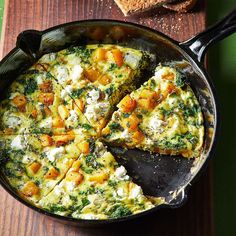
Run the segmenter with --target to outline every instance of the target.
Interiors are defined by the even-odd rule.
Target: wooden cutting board
[[[160,210],[156,214],[143,218],[136,222],[104,228],[97,228],[91,229],[68,226],[57,222],[29,209],[11,197],[4,189],[0,187],[0,235],[8,236],[39,235],[69,235],[67,236],[78,235],[84,236],[91,235],[115,235],[158,235],[207,236],[214,235],[212,193],[212,176],[210,168],[205,172],[191,189],[188,194],[189,195],[187,203],[179,209],[171,210]],[[140,15],[125,18],[115,3],[111,0],[23,0],[6,0],[3,27],[1,46],[1,56],[6,55],[15,45],[17,35],[22,31],[28,29],[34,29],[41,30],[59,24],[71,21],[86,19],[115,19],[134,22],[156,29],[179,41],[185,40],[193,36],[205,28],[205,6],[203,0],[199,2],[192,13],[184,14],[178,14],[162,9],[153,10]]]

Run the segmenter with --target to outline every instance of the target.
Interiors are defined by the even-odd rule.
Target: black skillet
[[[185,42],[179,43],[163,34],[152,29],[135,24],[118,21],[108,20],[91,20],[74,22],[61,25],[42,31],[29,30],[23,32],[18,36],[17,45],[0,63],[0,94],[14,79],[23,70],[27,68],[35,62],[43,54],[59,50],[75,44],[82,45],[92,43],[114,43],[148,51],[156,55],[150,67],[149,72],[151,73],[155,65],[160,62],[164,63],[171,61],[185,61],[190,65],[190,69],[185,72],[189,74],[187,82],[191,85],[201,105],[205,121],[205,136],[203,150],[201,156],[197,159],[188,160],[180,157],[160,156],[154,157],[148,153],[143,152],[136,150],[117,152],[117,150],[112,150],[122,157],[120,160],[127,168],[129,172],[144,189],[144,192],[165,197],[167,203],[142,213],[117,219],[103,220],[79,220],[53,214],[33,206],[17,195],[0,172],[0,183],[12,196],[32,209],[43,214],[63,222],[84,226],[90,226],[113,223],[133,219],[150,213],[162,208],[173,208],[178,207],[183,203],[186,198],[186,190],[196,177],[201,173],[210,157],[212,156],[218,134],[219,122],[219,112],[216,100],[214,87],[204,67],[204,56],[208,47],[212,44],[222,39],[236,31],[236,11],[234,11],[217,24],[189,40]],[[125,157],[130,157],[128,163]],[[138,174],[138,178],[134,177]]]

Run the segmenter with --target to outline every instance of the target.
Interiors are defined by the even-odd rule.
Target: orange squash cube
[[[102,48],[97,48],[94,52],[93,56],[93,60],[97,62],[101,61],[105,61],[106,59],[106,49]]]
[[[53,145],[53,141],[52,137],[46,134],[42,134],[40,137],[41,143],[43,147],[53,146],[51,145]]]
[[[31,112],[31,116],[35,119],[37,118],[38,113],[37,109],[35,109]]]
[[[117,66],[121,67],[122,66],[124,61],[123,58],[123,53],[118,49],[114,49],[111,51],[115,62],[117,65]]]
[[[101,75],[103,76],[99,77],[98,82],[103,85],[105,86],[106,85],[110,83],[111,81],[111,77],[107,75]]]
[[[33,162],[29,167],[30,170],[35,174],[38,172],[41,166],[41,164],[37,162]]]
[[[21,111],[24,112],[25,110],[25,108],[27,101],[26,97],[23,95],[18,95],[14,97],[12,101],[15,106]]]
[[[107,173],[103,172],[99,173],[98,173],[91,176],[89,176],[89,181],[92,182],[100,183],[100,184],[104,182],[104,181],[108,179],[108,177],[109,177]]]
[[[74,182],[77,186],[78,185],[82,182],[83,178],[83,174],[82,174],[79,172],[73,171],[69,171],[71,172],[68,172],[66,176],[66,180]]]
[[[119,108],[124,112],[132,112],[136,107],[136,100],[135,100],[130,97],[130,95],[126,95],[120,102],[118,105]]]
[[[143,140],[145,136],[144,135],[140,130],[138,130],[134,132],[132,136],[133,140],[136,144],[140,144]]]
[[[48,179],[56,179],[60,174],[58,170],[57,170],[53,167],[46,173],[45,178]]]
[[[127,126],[129,131],[133,131],[137,129],[138,127],[138,125],[140,122],[139,118],[134,114],[130,115],[127,119],[127,121],[126,126]]]
[[[49,80],[47,81],[46,81],[41,84],[40,85],[39,87],[42,92],[52,92],[53,88],[52,86],[52,82]]]
[[[84,141],[77,144],[77,145],[81,152],[82,153],[86,155],[90,153],[90,149],[89,144],[87,141]]]
[[[139,107],[145,110],[150,111],[154,109],[157,104],[157,102],[153,99],[140,98],[137,102],[138,103],[138,107]]]
[[[39,187],[33,182],[29,181],[30,182],[27,182],[24,186],[21,191],[25,196],[30,197],[34,195],[38,195],[40,190],[39,191]]]
[[[90,68],[85,71],[85,76],[90,82],[94,82],[100,77],[100,73],[98,69],[94,68]]]
[[[52,124],[53,128],[63,128],[65,125],[63,120],[58,116],[58,117],[53,118]]]
[[[81,165],[81,161],[80,160],[76,160],[73,164],[72,167],[73,171],[79,171]]]
[[[43,103],[45,105],[52,105],[54,100],[54,93],[43,93],[39,95],[39,102]]]
[[[143,89],[145,90],[142,90],[140,94],[140,98],[152,99],[156,99],[155,100],[159,98],[158,93],[157,95],[156,91],[154,91],[147,89]]]

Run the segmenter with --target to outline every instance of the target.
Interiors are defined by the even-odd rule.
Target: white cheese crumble
[[[39,126],[41,128],[51,129],[52,127],[52,117],[49,117],[47,118],[42,121],[41,122]]]
[[[20,118],[16,116],[12,116],[8,117],[8,116],[5,112],[4,115],[4,119],[3,117],[4,123],[4,124],[10,128],[14,128],[20,125],[22,122]]]
[[[22,163],[27,164],[28,164],[34,160],[31,156],[27,155],[24,155],[22,159]]]
[[[55,185],[54,191],[57,196],[61,195],[62,192],[63,194],[63,190],[61,186],[57,185],[56,187]]]
[[[126,196],[125,195],[124,189],[122,188],[118,188],[117,192],[117,196],[122,197]]]
[[[52,149],[47,152],[46,153],[48,159],[52,162],[54,162],[56,158],[60,158],[62,155],[63,154],[65,153],[65,148],[63,147],[60,147]]]
[[[92,104],[87,106],[86,111],[85,113],[84,113],[88,120],[92,120],[97,121],[100,116],[101,118],[101,115],[106,115],[107,112],[109,108],[109,103],[107,102],[97,102],[99,103]]]
[[[130,194],[130,196],[129,197],[134,199],[140,196],[141,194],[142,196],[142,190],[140,186],[136,185],[131,189]]]
[[[62,99],[65,99],[67,95],[71,94],[73,90],[73,87],[71,85],[67,85],[61,92],[61,94],[60,94]]]
[[[87,103],[89,104],[93,104],[97,102],[100,96],[100,94],[99,90],[94,89],[92,90],[88,93]]]
[[[67,122],[77,122],[78,121],[78,117],[76,111],[72,110],[70,111],[70,115],[67,119]]]
[[[151,119],[149,123],[149,127],[153,130],[156,130],[163,131],[163,127],[161,127],[165,122],[161,120],[156,117],[155,117]]]
[[[74,189],[76,186],[77,185],[73,182],[67,182],[66,185],[66,187],[69,192],[74,190]]]
[[[66,83],[69,77],[68,71],[66,67],[61,66],[57,66],[56,68],[55,66],[56,74],[56,78],[58,79],[59,83],[64,84]]]
[[[130,134],[128,130],[129,129],[125,129],[121,134],[121,137],[127,139],[131,138],[130,137]]]
[[[125,166],[122,166],[118,167],[115,171],[115,175],[117,179],[122,180],[128,180],[129,178],[129,176],[125,174],[127,173],[127,172],[125,168],[123,167]]]
[[[40,73],[40,75],[37,75],[36,80],[37,84],[39,85],[43,83],[43,77]]]
[[[124,62],[128,65],[133,69],[137,69],[138,68],[141,57],[133,53],[129,53],[131,52],[127,53],[126,53],[124,57]]]
[[[25,143],[23,137],[20,135],[16,136],[12,141],[11,144],[11,148],[15,149],[20,150],[25,148]]]
[[[83,72],[83,68],[79,65],[75,65],[75,67],[74,65],[71,71],[71,78],[73,82],[77,82],[81,77]]]

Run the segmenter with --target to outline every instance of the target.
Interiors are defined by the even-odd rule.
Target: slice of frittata
[[[75,161],[63,180],[45,197],[39,201],[39,206],[53,213],[80,219],[100,219],[117,218],[126,216],[144,211],[154,207],[153,203],[146,198],[143,194],[141,187],[133,183],[129,176],[128,176],[124,167],[118,165],[111,153],[109,153],[100,141],[91,142],[85,141],[80,145],[85,147],[84,150],[89,148],[88,152],[84,152],[77,161]]]
[[[27,70],[12,83],[5,94],[5,99],[0,104],[0,134],[28,134],[32,133],[59,134],[65,134],[72,129],[79,132],[87,133],[90,135],[95,135],[95,133],[85,117],[75,104],[73,99],[69,96],[61,97],[62,87],[58,84],[50,73],[45,71],[44,67],[39,63],[36,64]]]
[[[36,135],[4,135],[0,137],[0,147],[1,145],[0,160],[1,170],[11,185],[21,196],[35,204],[38,201],[49,193],[60,180],[64,178],[65,175],[73,163],[80,155],[83,151],[79,146],[81,136],[75,135],[72,132],[67,134],[50,136],[46,134]]]
[[[113,111],[115,106],[126,93],[131,91],[135,88],[134,85],[138,80],[141,70],[147,66],[147,56],[141,51],[129,48],[113,45],[88,45],[84,47],[83,46],[71,47],[56,53],[51,53],[43,56],[39,61],[55,78],[64,88],[61,94],[62,97],[69,94],[74,100],[78,107],[93,127],[100,133],[101,129],[105,126]]]
[[[183,75],[174,68],[166,66],[157,66],[155,75],[146,82],[138,89],[134,91],[129,95],[125,96],[118,105],[118,110],[113,115],[111,120],[102,132],[105,141],[109,143],[129,148],[137,148],[163,154],[168,154],[173,155],[180,154],[185,157],[195,157],[199,155],[203,143],[204,129],[202,112],[196,97],[189,85],[184,82]]]

